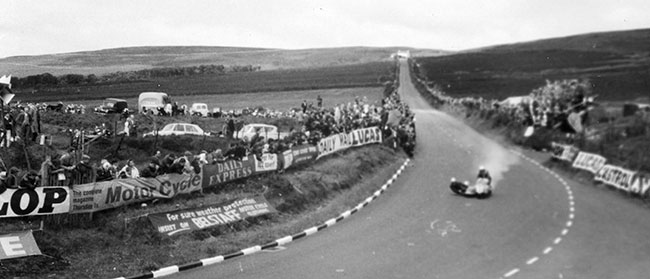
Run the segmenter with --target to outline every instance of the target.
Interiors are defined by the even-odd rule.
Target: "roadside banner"
[[[251,217],[277,212],[262,195],[253,197],[236,199],[222,203],[194,208],[182,209],[169,212],[157,213],[148,215],[149,219],[158,232],[170,236],[180,233],[212,227],[231,223]]]
[[[103,210],[146,201],[156,198],[171,198],[180,194],[185,194],[201,190],[202,182],[202,174],[178,174],[177,173],[160,175],[155,178],[135,178],[119,179],[72,186],[72,202],[71,213],[79,213],[94,212]]]
[[[227,160],[227,161],[214,164],[209,164],[203,165],[202,176],[203,174],[202,185],[203,188],[209,188],[224,184],[228,182],[252,176],[254,173],[256,161],[255,157],[251,155],[252,156],[245,157],[241,160]]]
[[[53,187],[48,186],[44,187],[39,187],[32,189],[8,189],[0,195],[0,218],[57,214],[69,212],[71,203],[70,190],[66,187]]]
[[[262,154],[261,158],[258,160],[254,156],[253,158],[255,162],[255,173],[274,171],[278,170],[278,158],[277,154],[267,153],[263,154]]]
[[[635,172],[617,166],[606,164],[596,173],[594,179],[597,181],[599,181],[625,191],[629,191],[630,187],[632,183]]]
[[[561,160],[565,161],[572,162],[574,158],[575,158],[579,151],[580,150],[571,145],[560,144],[558,143],[552,142],[552,157]]]
[[[650,190],[650,174],[645,173],[637,172],[633,179],[633,180],[632,184],[630,188],[630,192],[633,193],[637,194],[641,196],[646,196],[648,193],[649,188]]]
[[[286,169],[294,165],[298,165],[307,163],[311,162],[317,158],[318,154],[318,147],[311,145],[302,145],[298,146],[295,146],[290,149],[285,151],[282,158],[283,162],[283,168]]]
[[[573,162],[573,167],[589,171],[595,174],[604,166],[606,162],[606,158],[599,155],[580,151],[577,156]]]
[[[287,150],[286,150],[282,153],[282,157],[280,157],[282,161],[282,168],[285,169],[289,168],[293,163],[293,153],[291,149]]]
[[[5,234],[0,235],[0,260],[14,258],[24,257],[34,255],[41,255],[41,252],[39,248],[36,243],[31,230],[29,231],[16,232]]]
[[[354,130],[348,133],[343,133],[337,134],[321,139],[318,144],[318,154],[317,159],[324,156],[355,146],[359,146],[372,143],[382,143],[382,135],[381,130],[377,127],[369,127],[371,128],[366,128]]]

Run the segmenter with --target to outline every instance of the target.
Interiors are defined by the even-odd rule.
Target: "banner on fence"
[[[354,130],[348,133],[343,133],[337,134],[321,139],[318,144],[318,158],[355,146],[359,146],[372,143],[380,143],[382,140],[382,135],[381,130],[377,127],[369,127],[371,128],[366,128]]]
[[[629,191],[635,172],[617,166],[606,164],[596,173],[594,179],[622,190]]]
[[[571,145],[560,144],[558,143],[552,142],[552,157],[561,160],[565,161],[572,162],[576,155],[579,151],[580,150]]]
[[[316,159],[318,155],[318,147],[311,145],[302,145],[298,146],[295,146],[290,149],[283,152],[282,161],[283,159],[283,168],[286,169],[292,166],[292,165],[296,165],[308,163]]]
[[[637,172],[633,179],[633,180],[632,184],[630,188],[630,192],[643,196],[647,195],[650,188],[650,174]]]
[[[595,174],[604,166],[606,162],[606,158],[599,155],[580,151],[577,156],[573,162],[573,167],[589,171]]]
[[[278,170],[278,158],[277,154],[267,153],[261,155],[260,159],[254,158],[255,159],[255,171],[256,173],[273,171]]]
[[[33,236],[32,231],[23,231],[21,232],[16,232],[5,234],[0,235],[0,260],[14,258],[16,258],[34,255],[41,255],[41,251],[37,245]]]
[[[232,223],[250,217],[276,212],[276,209],[271,206],[263,196],[257,196],[253,197],[237,199],[218,204],[195,208],[191,208],[161,213],[157,213],[148,215],[149,219],[158,232],[171,236],[183,232],[204,229],[210,227]]]
[[[248,177],[254,175],[256,160],[254,156],[243,157],[243,160],[227,160],[227,161],[214,164],[207,164],[203,166],[202,174],[203,178],[202,187],[207,188],[212,187],[232,181]]]
[[[138,203],[156,198],[171,198],[180,194],[185,194],[201,190],[202,184],[202,174],[172,174],[161,175],[154,178],[136,178],[118,179],[106,181],[72,186],[72,203],[71,212],[75,213],[94,212],[130,204]]]
[[[70,190],[66,187],[39,187],[32,189],[8,189],[0,195],[0,218],[7,217],[14,217],[40,215],[45,215],[65,213],[70,211],[71,200],[70,195]]]

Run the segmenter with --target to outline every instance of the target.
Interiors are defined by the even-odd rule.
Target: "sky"
[[[650,28],[650,0],[487,0],[481,1],[459,0],[313,0],[45,0],[0,0],[0,57],[62,53],[134,46],[225,46],[294,49],[357,46],[381,47],[396,46],[446,50],[462,50],[494,45],[596,32]]]

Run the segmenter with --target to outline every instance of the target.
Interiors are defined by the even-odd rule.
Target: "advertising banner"
[[[232,200],[223,203],[195,208],[182,209],[169,212],[151,214],[147,216],[158,232],[170,236],[174,235],[178,233],[204,229],[205,228],[232,223],[250,217],[276,212],[276,209],[271,206],[263,196],[257,196],[253,197]]]
[[[261,157],[258,161],[255,157],[255,171],[256,173],[273,171],[278,170],[278,158],[277,154],[265,153],[264,155],[263,153]]]
[[[9,217],[13,217],[58,214],[69,212],[71,204],[70,191],[67,187],[48,187],[39,187],[32,189],[8,189],[0,195],[0,218]]]
[[[622,190],[629,191],[635,172],[616,166],[606,164],[596,173],[594,179]]]
[[[650,174],[637,172],[633,179],[633,181],[629,191],[636,194],[643,196],[647,195],[650,188]]]
[[[569,162],[572,162],[574,158],[575,158],[579,151],[578,149],[571,145],[560,144],[558,143],[552,142],[552,157],[561,160]]]
[[[298,165],[312,162],[318,155],[318,147],[311,145],[302,145],[298,146],[295,146],[288,150],[283,153],[283,168],[286,169],[294,165]]]
[[[21,232],[17,232],[5,234],[0,235],[0,260],[14,258],[16,258],[34,255],[41,255],[41,251],[37,245],[31,231],[25,231]]]
[[[586,170],[591,172],[595,174],[604,166],[606,162],[606,158],[599,155],[580,151],[574,161],[572,166],[575,168]]]
[[[160,175],[155,178],[137,178],[117,179],[109,181],[98,182],[73,186],[72,193],[72,202],[71,213],[77,213],[94,212],[103,210],[146,201],[156,198],[171,198],[180,194],[185,194],[201,190],[202,182],[202,174],[173,174]]]
[[[318,158],[355,146],[359,146],[372,143],[380,143],[382,140],[382,135],[381,130],[377,127],[369,127],[371,128],[366,128],[354,130],[348,133],[342,133],[334,135],[321,139],[318,144]]]
[[[212,187],[232,181],[252,176],[254,173],[256,161],[254,156],[243,157],[243,160],[230,160],[220,163],[203,165],[203,171],[202,169],[203,178],[202,187],[207,188]]]

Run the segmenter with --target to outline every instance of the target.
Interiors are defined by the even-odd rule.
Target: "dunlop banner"
[[[271,206],[263,196],[257,196],[253,197],[237,199],[218,204],[195,208],[191,208],[162,213],[149,214],[148,217],[158,232],[171,236],[178,233],[201,229],[235,222],[250,217],[276,212],[276,209]]]
[[[321,139],[318,144],[318,158],[355,146],[359,146],[372,143],[381,143],[382,139],[382,135],[381,130],[377,127],[369,127],[371,128],[366,128],[354,130],[348,133],[342,133],[334,135]]]
[[[75,213],[94,212],[103,210],[146,201],[156,198],[171,198],[179,194],[184,194],[201,190],[202,182],[202,175],[178,174],[166,174],[152,178],[138,178],[118,179],[106,181],[72,186],[72,202],[71,213]]]
[[[41,251],[37,245],[33,236],[32,231],[24,231],[22,232],[16,232],[5,234],[0,235],[0,260],[14,258],[24,257],[34,255],[41,255]]]
[[[49,187],[39,187],[32,189],[8,189],[0,195],[0,218],[9,217],[13,217],[58,214],[69,212],[71,203],[70,190],[66,187]]]
[[[606,164],[602,167],[595,175],[594,179],[622,190],[629,191],[635,172],[620,167]]]
[[[574,161],[572,166],[575,168],[586,170],[591,172],[595,174],[604,166],[606,162],[606,158],[599,155],[580,151]]]
[[[552,142],[552,157],[561,160],[565,161],[572,162],[579,150],[571,145],[560,144],[558,143]]]
[[[243,157],[243,160],[229,160],[224,162],[213,164],[205,164],[202,171],[203,177],[202,187],[205,188],[214,187],[232,181],[252,176],[254,173],[256,161],[254,156]]]

